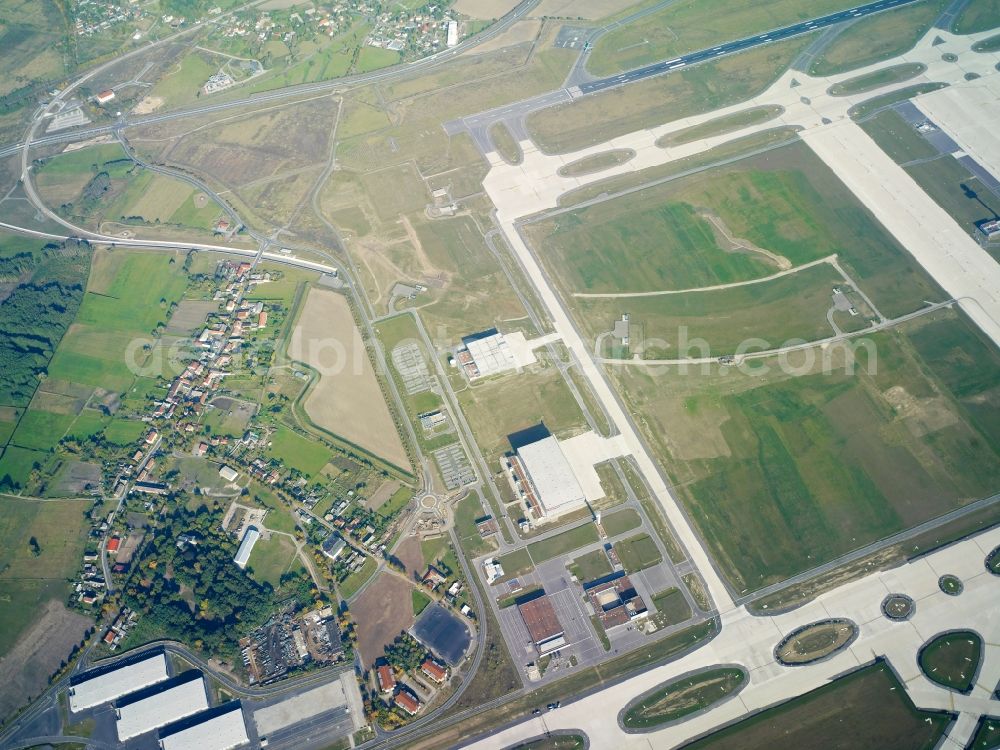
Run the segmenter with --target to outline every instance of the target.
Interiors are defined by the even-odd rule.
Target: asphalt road
[[[916,0],[880,0],[871,3],[741,39],[646,66],[614,76],[583,83],[577,87],[582,94],[590,94],[672,71],[720,57],[826,28],[840,23],[909,4]]]

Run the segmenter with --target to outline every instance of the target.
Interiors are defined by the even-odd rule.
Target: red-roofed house
[[[419,710],[421,705],[419,701],[406,690],[401,690],[394,698],[395,704],[411,715],[416,714]]]
[[[390,693],[395,689],[396,681],[391,668],[389,665],[381,665],[377,667],[377,678],[381,692]]]
[[[433,680],[439,683],[443,683],[447,677],[447,669],[432,659],[427,659],[421,666],[421,671]]]

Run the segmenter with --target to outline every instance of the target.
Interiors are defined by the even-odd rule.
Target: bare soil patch
[[[537,37],[542,27],[542,21],[537,19],[529,19],[517,22],[500,35],[471,49],[468,54],[481,54],[516,45],[534,41]]]
[[[399,577],[383,571],[352,604],[351,609],[357,626],[359,653],[363,664],[367,669],[382,654],[385,646],[392,642],[401,632],[411,627],[414,621],[411,592],[412,588],[411,584]]]
[[[53,600],[47,603],[32,626],[21,636],[7,655],[0,659],[0,716],[7,717],[33,697],[37,696],[48,687],[48,677],[55,672],[74,646],[82,639],[86,630],[92,624],[89,618],[68,609],[60,602]]]
[[[210,313],[219,309],[218,303],[211,300],[181,300],[170,319],[166,330],[167,334],[189,334],[204,324],[207,317]]]
[[[163,105],[164,101],[161,97],[155,96],[147,96],[140,101],[133,110],[133,114],[138,115],[148,114],[153,112],[160,108]]]
[[[478,19],[496,19],[506,14],[518,4],[518,0],[458,0],[453,7],[458,13]]]
[[[561,17],[590,20],[603,18],[620,12],[634,5],[638,5],[637,0],[542,0],[532,15],[536,17]]]
[[[289,356],[309,365],[319,372],[319,378],[304,404],[306,413],[319,426],[400,467],[409,468],[408,458],[346,298],[330,290],[315,288],[309,292],[288,346]]]
[[[403,541],[396,550],[394,554],[401,561],[405,567],[408,575],[411,577],[415,574],[422,575],[425,569],[426,562],[423,555],[419,537],[415,536],[410,536]]]

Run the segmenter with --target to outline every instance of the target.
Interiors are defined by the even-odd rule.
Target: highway
[[[842,22],[855,20],[865,16],[913,3],[916,0],[879,0],[871,3],[751,36],[642,67],[613,76],[578,84],[579,92],[586,95],[676,70],[727,55],[830,27]]]
[[[523,0],[514,9],[480,33],[461,42],[455,47],[407,64],[394,66],[369,73],[289,86],[236,99],[215,102],[173,111],[131,118],[125,115],[114,123],[87,128],[75,129],[29,139],[32,147],[84,140],[109,133],[117,129],[147,125],[247,106],[258,105],[314,93],[326,93],[355,87],[424,71],[440,65],[499,35],[525,16],[538,4],[539,0]],[[149,50],[154,44],[133,51],[102,65],[67,86],[51,103],[61,100],[70,92],[102,70],[125,59]],[[25,145],[21,142],[0,148],[0,158],[16,153]],[[155,44],[160,44],[174,39],[178,34]],[[181,33],[191,33],[193,27]]]

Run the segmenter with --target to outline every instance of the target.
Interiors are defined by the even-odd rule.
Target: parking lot
[[[438,465],[443,480],[447,489],[452,490],[467,484],[475,482],[476,476],[460,444],[455,443],[432,453]]]

